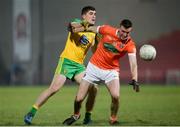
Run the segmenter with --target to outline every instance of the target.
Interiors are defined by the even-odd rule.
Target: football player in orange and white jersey
[[[107,86],[108,90],[110,93],[112,100],[111,105],[111,109],[110,124],[116,124],[118,123],[117,116],[119,105],[119,98],[120,86],[119,75],[120,67],[119,62],[120,58],[124,56],[127,52],[129,58],[130,68],[132,76],[132,81],[129,85],[133,85],[134,90],[139,93],[139,85],[137,82],[137,78],[138,74],[137,70],[136,49],[135,43],[134,42],[130,36],[130,32],[132,31],[132,23],[129,19],[125,19],[121,21],[120,26],[119,28],[115,28],[111,26],[107,25],[98,26],[94,26],[87,28],[83,28],[85,29],[83,30],[96,32],[101,34],[102,38],[99,43],[95,53],[92,56],[89,63],[88,64],[85,75],[82,80],[74,103],[74,115],[64,121],[67,125],[71,125],[72,123],[76,121],[80,114],[80,110],[81,104],[85,97],[87,93],[88,89],[91,84],[95,84],[99,81],[103,80]],[[74,29],[74,32],[78,32],[78,29]]]

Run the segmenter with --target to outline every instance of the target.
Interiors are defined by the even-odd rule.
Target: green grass
[[[166,126],[176,125],[180,125],[180,86],[157,86],[141,86],[141,93],[136,93],[132,90],[130,86],[122,86],[121,88],[120,107],[118,115],[120,123],[120,126],[129,126],[134,125],[147,126],[161,126],[168,125]],[[0,87],[0,125],[24,125],[23,120],[24,115],[28,112],[37,97],[46,87]],[[68,117],[73,113],[73,102],[78,87],[76,86],[71,87],[65,86],[44,105],[38,112],[35,117],[33,121],[33,125],[39,126],[48,125],[50,126],[55,125],[55,126],[62,125],[62,121]],[[93,119],[93,125],[109,125],[108,122],[110,111],[110,104],[111,100],[108,92],[104,86],[99,86],[98,94],[92,117]],[[81,119],[73,125],[82,125],[84,114],[84,102],[81,111]]]

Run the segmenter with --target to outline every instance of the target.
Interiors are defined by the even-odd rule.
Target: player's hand
[[[88,22],[85,20],[83,20],[81,24],[84,26],[85,30],[87,30],[90,25],[89,22]]]
[[[139,84],[137,81],[133,80],[128,84],[131,85],[132,85],[134,90],[137,92],[139,92],[140,91]]]

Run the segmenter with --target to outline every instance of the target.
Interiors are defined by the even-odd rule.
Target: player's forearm
[[[96,33],[98,33],[98,26],[91,26],[87,28],[86,31],[90,31]]]
[[[137,77],[138,77],[137,69],[137,65],[133,65],[132,70],[131,68],[132,79],[135,79],[133,80],[138,81]]]
[[[81,25],[83,24],[77,23],[73,23],[69,24],[71,25],[71,30],[73,33],[86,31],[90,31],[95,33],[99,33],[98,32],[99,27],[97,26],[92,26],[88,27]]]
[[[84,31],[85,30],[84,25],[83,27],[81,23],[71,22],[69,27],[71,32],[75,33]]]
[[[82,27],[82,24],[80,23],[72,22],[70,23],[71,27],[78,28],[78,27]]]
[[[134,53],[130,53],[132,54],[128,54],[129,58],[130,67],[132,78],[132,79],[136,81],[138,80],[137,76],[138,78],[138,74],[137,67],[138,69],[137,64],[136,54]]]
[[[97,33],[98,31],[98,27],[96,26],[91,26],[87,28],[83,27],[85,26],[78,27],[80,26],[76,27],[72,27],[72,32],[76,33],[77,32],[89,31],[92,32]]]
[[[85,29],[82,25],[81,27],[78,27],[72,28],[72,32],[74,33],[81,32],[85,31]]]

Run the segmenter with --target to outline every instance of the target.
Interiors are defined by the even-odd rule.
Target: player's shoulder
[[[129,38],[127,43],[126,46],[125,51],[126,49],[128,53],[132,53],[136,52],[136,47],[135,42],[131,39],[133,38]]]
[[[100,26],[104,28],[116,29],[118,29],[113,26],[106,24]]]
[[[136,44],[132,38],[130,37],[127,41],[127,47],[136,47]]]
[[[131,37],[128,39],[128,43],[135,45],[135,42]]]
[[[110,25],[102,25],[99,29],[99,33],[101,34],[105,34],[113,36],[116,36],[117,34],[118,29]]]

